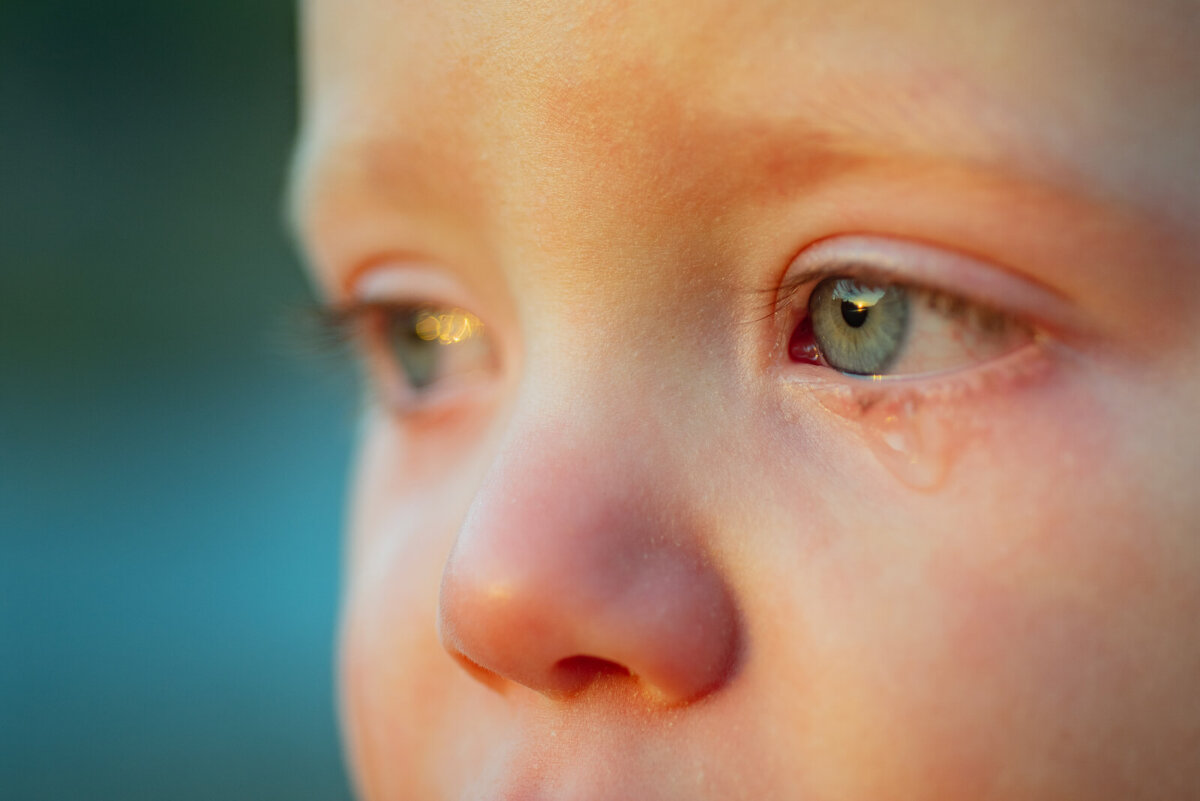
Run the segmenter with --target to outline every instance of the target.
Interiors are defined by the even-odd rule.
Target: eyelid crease
[[[347,281],[346,288],[351,303],[379,302],[406,305],[460,306],[466,308],[476,308],[472,298],[463,290],[458,281],[450,277],[445,270],[433,268],[425,263],[413,263],[402,257],[389,257],[373,260],[357,269]]]
[[[774,293],[762,319],[777,315],[793,301],[797,292],[821,278],[837,275],[892,284],[926,293],[958,299],[1014,318],[1064,341],[1071,341],[1096,335],[1083,321],[1070,298],[1041,282],[987,260],[932,244],[883,236],[849,234],[822,239],[804,248],[788,265],[788,271],[775,290],[758,290],[757,294]]]

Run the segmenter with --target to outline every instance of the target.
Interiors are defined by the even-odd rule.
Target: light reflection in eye
[[[880,301],[886,293],[886,289],[864,286],[855,281],[848,279],[837,280],[832,293],[835,299],[850,302],[859,310],[867,309]]]
[[[483,332],[483,323],[475,315],[458,308],[447,311],[421,310],[418,314],[414,326],[414,331],[421,340],[431,342],[436,341],[444,345],[460,343]]]

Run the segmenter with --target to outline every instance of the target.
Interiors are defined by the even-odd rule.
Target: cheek
[[[1197,657],[1194,614],[1198,581],[1194,549],[1179,549],[1172,519],[1155,506],[1149,486],[1172,479],[1154,460],[1140,460],[1128,444],[1140,439],[1139,426],[1081,398],[1065,398],[1073,415],[1060,415],[1058,425],[1016,427],[990,450],[994,481],[982,483],[973,505],[978,517],[928,561],[925,583],[942,612],[937,664],[939,692],[927,700],[952,710],[930,732],[947,743],[976,741],[975,761],[992,759],[997,786],[1008,784],[1025,792],[1084,798],[1133,797],[1149,786],[1164,788],[1191,769],[1172,759],[1180,742],[1193,741],[1200,718],[1193,702],[1179,703],[1194,692]],[[995,759],[1004,753],[1019,771]],[[949,776],[960,766],[942,766]],[[1099,397],[1119,397],[1111,390]]]
[[[401,547],[378,549],[366,556],[371,567],[354,579],[344,605],[340,649],[342,719],[348,756],[362,797],[371,800],[454,797],[461,792],[462,765],[480,766],[495,756],[487,744],[501,741],[492,724],[506,719],[502,698],[466,676],[441,647],[436,628],[436,606],[445,546],[428,544],[413,536]]]
[[[349,535],[351,554],[341,620],[340,653],[340,689],[346,750],[361,794],[366,800],[439,797],[461,779],[454,772],[455,765],[483,763],[482,745],[497,697],[464,675],[442,648],[437,633],[437,601],[443,568],[451,548],[470,488],[465,479],[448,481],[444,475],[416,490],[400,486],[413,452],[387,419],[372,420],[358,464]],[[465,731],[453,722],[470,719],[474,724]]]
[[[362,794],[369,799],[395,798],[400,782],[419,783],[422,775],[411,770],[408,761],[438,754],[430,742],[416,737],[417,730],[426,731],[444,700],[447,692],[437,678],[442,666],[420,655],[436,653],[437,641],[428,637],[430,611],[422,598],[415,598],[410,585],[398,579],[393,586],[405,588],[400,592],[388,592],[384,586],[355,585],[344,608],[341,644],[341,674],[342,712],[348,755]],[[419,787],[421,793],[429,792],[430,787]]]
[[[772,663],[786,666],[777,713],[794,721],[790,751],[806,754],[807,778],[824,798],[1104,798],[1137,796],[1147,787],[1174,787],[1197,781],[1187,750],[1198,742],[1200,711],[1191,699],[1200,670],[1196,547],[1180,547],[1177,512],[1159,507],[1149,487],[1172,481],[1171,469],[1139,445],[1145,433],[1115,412],[1129,403],[1093,403],[1088,397],[1120,398],[1111,387],[1094,393],[1079,383],[1028,396],[1020,419],[1000,406],[990,410],[992,424],[966,448],[944,488],[933,494],[912,493],[862,459],[853,494],[830,485],[817,505],[840,510],[832,520],[797,507],[788,515],[795,535],[789,558],[761,553],[758,572],[792,608],[786,613],[759,610],[758,616],[788,621],[765,638]],[[834,536],[804,527],[805,522],[835,526]],[[844,464],[862,456],[847,439]],[[801,547],[816,536],[823,546],[816,554]]]
[[[360,505],[360,527],[367,521],[393,521],[387,528],[353,531],[359,550],[344,603],[340,649],[343,716],[348,752],[363,795],[370,799],[402,798],[404,786],[421,797],[433,789],[423,785],[425,772],[412,770],[414,765],[437,757],[445,747],[437,742],[438,721],[450,700],[452,666],[438,643],[435,624],[440,559],[445,548],[428,537],[419,537],[402,515],[366,514]]]

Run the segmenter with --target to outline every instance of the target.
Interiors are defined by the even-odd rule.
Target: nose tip
[[[494,687],[512,681],[552,698],[567,698],[603,677],[630,678],[645,694],[668,705],[697,700],[720,685],[734,664],[737,625],[733,605],[722,583],[697,560],[667,548],[659,552],[642,554],[637,564],[626,563],[618,570],[584,577],[574,570],[555,569],[539,555],[540,569],[493,562],[486,571],[457,554],[444,576],[439,607],[440,631],[444,647],[482,681]]]
[[[677,525],[668,530],[644,509],[615,500],[618,475],[573,477],[570,470],[542,472],[504,470],[485,483],[472,506],[444,571],[439,602],[439,629],[443,645],[473,675],[491,686],[522,685],[553,699],[568,698],[601,679],[634,683],[651,699],[671,705],[694,701],[720,688],[732,671],[737,654],[739,625],[734,602],[719,567],[704,557],[699,539]]]

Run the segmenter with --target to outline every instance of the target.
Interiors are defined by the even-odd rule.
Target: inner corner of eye
[[[795,325],[789,336],[787,347],[788,358],[793,362],[798,363],[816,365],[823,365],[824,361],[819,343],[814,332],[811,314],[806,314]]]

